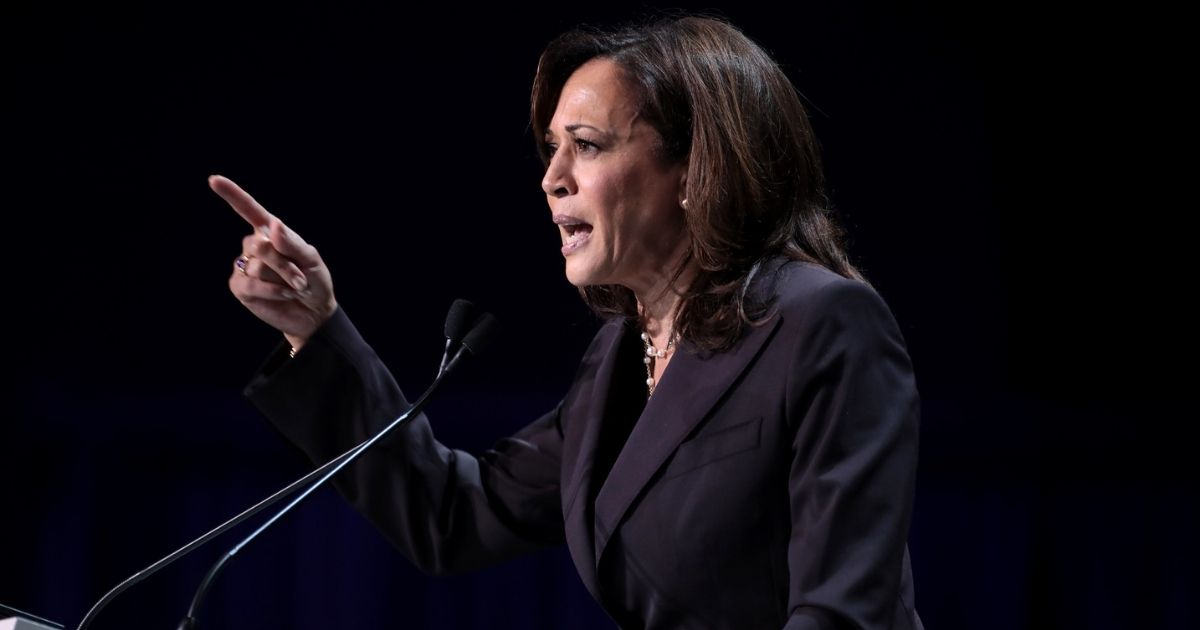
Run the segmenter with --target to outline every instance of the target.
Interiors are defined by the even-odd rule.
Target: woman
[[[608,33],[577,31],[559,37],[543,52],[533,87],[532,126],[547,168],[541,182],[561,237],[567,278],[596,310],[609,316],[585,354],[572,386],[555,409],[477,458],[439,445],[422,416],[344,475],[338,488],[416,565],[435,574],[465,571],[565,540],[585,585],[617,623],[626,628],[919,628],[906,546],[916,466],[918,394],[902,336],[887,306],[847,260],[825,199],[815,142],[796,91],[774,62],[734,27],[712,19],[684,18]],[[387,371],[338,306],[327,269],[316,250],[225,178],[213,177],[210,185],[253,226],[230,278],[230,289],[248,308],[287,338],[246,391],[262,411],[318,463],[330,459],[401,413],[408,404]]]

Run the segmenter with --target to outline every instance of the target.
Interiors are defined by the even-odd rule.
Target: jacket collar
[[[730,351],[702,354],[684,344],[672,359],[599,492],[595,503],[595,523],[594,560],[598,563],[614,531],[639,495],[670,456],[709,413],[758,354],[761,348],[779,324],[779,315],[773,314],[765,323],[752,328]]]
[[[595,343],[585,356],[580,372],[576,379],[579,389],[573,392],[572,403],[561,412],[568,423],[582,422],[582,431],[573,431],[568,427],[563,452],[565,474],[570,469],[570,475],[562,497],[564,509],[565,535],[573,561],[583,582],[596,600],[600,601],[593,551],[592,511],[588,505],[592,492],[592,473],[602,420],[606,412],[620,346],[625,326],[621,320],[612,320],[602,329]]]
[[[644,488],[683,441],[702,422],[751,363],[780,324],[780,317],[774,308],[765,322],[753,327],[728,352],[700,353],[685,343],[680,345],[596,497],[594,512],[587,504],[592,493],[592,471],[602,422],[610,400],[617,357],[626,327],[624,320],[616,319],[607,323],[583,361],[572,403],[562,411],[568,422],[584,422],[581,432],[569,431],[563,454],[565,467],[572,467],[563,497],[566,539],[574,562],[585,585],[598,601],[597,567],[613,533]],[[772,292],[777,273],[787,261],[779,258],[766,262],[754,282],[754,291]]]

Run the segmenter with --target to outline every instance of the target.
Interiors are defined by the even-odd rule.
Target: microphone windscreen
[[[445,338],[455,341],[459,341],[467,334],[476,318],[477,309],[471,302],[461,299],[456,299],[450,307],[445,323]]]
[[[483,349],[489,344],[498,328],[498,322],[495,317],[490,314],[485,312],[478,317],[474,326],[466,335],[461,343],[473,354],[478,356]]]

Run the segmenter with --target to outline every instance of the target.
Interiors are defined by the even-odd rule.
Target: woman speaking
[[[776,63],[736,28],[719,20],[686,16],[613,31],[577,30],[557,37],[541,54],[532,91],[532,130],[546,168],[541,183],[560,234],[566,278],[604,320],[556,408],[477,457],[440,445],[423,415],[366,455],[339,478],[339,490],[419,568],[439,574],[479,568],[548,545],[566,543],[584,584],[621,628],[920,628],[906,546],[916,473],[919,399],[904,340],[889,308],[848,260],[825,193],[815,139],[797,92]],[[229,278],[230,290],[248,309],[287,338],[247,388],[258,409],[316,462],[323,463],[370,436],[410,406],[389,373],[340,307],[320,253],[229,180],[215,175],[209,185],[252,225]]]

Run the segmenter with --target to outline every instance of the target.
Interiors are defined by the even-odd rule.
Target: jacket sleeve
[[[452,574],[479,568],[564,539],[559,486],[562,435],[557,407],[513,436],[502,440],[478,458],[440,444],[423,413],[371,448],[334,479],[337,489],[419,568],[434,574]],[[376,433],[411,406],[388,371],[340,309],[291,360],[282,346],[263,366],[246,389],[246,395],[286,438],[303,450],[314,463],[323,464]]]
[[[914,493],[918,435],[919,399],[909,356],[897,324],[883,300],[866,284],[839,279],[823,287],[803,307],[794,364],[788,380],[787,412],[794,431],[789,479],[791,534],[788,550],[790,616],[786,630],[848,628],[874,629],[919,627],[911,599],[911,584],[904,580],[907,538]]]

